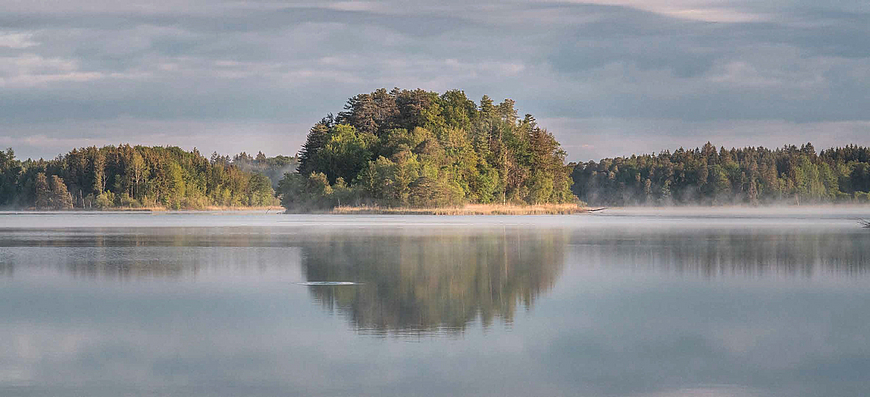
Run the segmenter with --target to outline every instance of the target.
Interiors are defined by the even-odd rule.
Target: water
[[[262,214],[0,214],[0,396],[384,396],[578,396],[864,396],[870,394],[870,236],[853,218],[870,216],[870,210],[859,208],[704,211],[614,210],[597,215],[522,217],[314,216]]]

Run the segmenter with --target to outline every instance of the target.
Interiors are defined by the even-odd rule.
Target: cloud
[[[713,22],[729,22],[727,23],[757,21],[765,19],[765,16],[757,12],[733,6],[729,6],[728,2],[705,0],[669,0],[665,1],[659,0],[580,0],[575,3],[589,4],[615,5],[642,10],[677,18],[700,21]]]
[[[593,118],[578,119],[566,118],[538,119],[539,124],[546,126],[553,132],[569,154],[568,160],[583,162],[602,158],[658,153],[665,150],[673,151],[681,147],[686,149],[700,147],[708,141],[717,146],[732,147],[764,146],[768,148],[776,148],[785,145],[800,145],[811,141],[818,150],[845,145],[851,142],[866,142],[870,134],[870,121],[845,121],[800,123],[784,120],[734,120],[689,122],[677,119],[643,119]]]
[[[344,11],[386,11],[384,5],[377,2],[371,1],[341,1],[327,4],[327,8],[335,10]]]
[[[94,121],[83,121],[71,123],[65,121],[28,124],[26,129],[19,126],[11,127],[0,126],[0,147],[14,147],[18,158],[28,158],[51,157],[77,147],[115,145],[129,142],[126,136],[136,136],[135,144],[162,146],[178,146],[188,150],[196,148],[206,155],[216,152],[223,154],[235,154],[246,150],[253,153],[261,151],[270,156],[295,154],[303,142],[310,124],[314,122],[286,123],[183,120],[162,121],[121,117],[122,118]]]
[[[46,58],[33,54],[26,54],[14,57],[0,58],[0,88],[30,88],[44,86],[59,82],[85,82],[106,77],[101,73],[80,71],[77,62],[58,58]]]
[[[111,120],[218,123],[307,124],[341,108],[348,96],[382,87],[422,88],[431,90],[464,89],[474,100],[483,95],[515,99],[521,111],[535,114],[540,119],[616,120],[623,128],[600,139],[623,139],[634,135],[642,120],[667,120],[677,131],[689,131],[704,123],[784,122],[802,124],[868,121],[864,110],[870,106],[870,27],[866,24],[869,8],[859,3],[818,4],[809,2],[777,0],[774,4],[734,0],[635,1],[631,0],[469,2],[452,0],[435,3],[418,1],[308,2],[174,0],[125,2],[76,0],[12,3],[0,13],[0,86],[0,125],[9,137],[36,133],[44,123],[63,123],[71,131],[85,131],[90,124]],[[147,139],[135,122],[126,128],[117,124],[116,135],[134,143]],[[238,143],[253,152],[267,134]],[[306,127],[286,134],[285,141],[302,141]],[[542,124],[571,141],[589,140],[558,131],[559,126]],[[189,142],[192,133],[176,130],[177,142]],[[600,148],[612,143],[597,141],[583,143]],[[831,137],[844,143],[853,133]],[[88,139],[87,135],[67,135],[67,139]],[[660,146],[642,146],[643,151],[660,150]],[[41,155],[53,156],[54,145]],[[864,136],[853,143],[870,144]],[[580,154],[566,144],[570,155]]]
[[[14,49],[22,49],[38,45],[38,43],[32,40],[32,34],[28,33],[0,33],[0,48],[4,47]]]

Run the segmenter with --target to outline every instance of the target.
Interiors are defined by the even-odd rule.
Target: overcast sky
[[[124,143],[197,147],[204,153],[264,152],[269,156],[296,153],[309,127],[327,113],[340,111],[348,96],[382,87],[420,88],[437,91],[460,88],[476,101],[485,93],[496,99],[514,98],[521,113],[531,113],[562,142],[572,161],[702,145],[707,140],[726,146],[801,144],[810,140],[819,148],[852,143],[870,145],[870,1],[736,0],[442,1],[285,2],[250,0],[171,0],[149,1],[85,0],[0,0],[0,147],[14,147],[19,157],[53,157],[74,147]]]

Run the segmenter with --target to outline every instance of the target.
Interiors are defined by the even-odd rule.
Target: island
[[[442,94],[423,90],[378,89],[374,92],[356,95],[348,100],[343,110],[336,115],[329,114],[312,127],[300,152],[298,171],[285,176],[277,186],[282,205],[291,213],[328,210],[341,213],[402,213],[452,214],[569,213],[584,211],[584,207],[572,192],[571,168],[565,162],[566,153],[551,133],[539,126],[531,113],[519,118],[514,101],[507,99],[497,104],[486,95],[476,104],[460,90],[451,90]]]

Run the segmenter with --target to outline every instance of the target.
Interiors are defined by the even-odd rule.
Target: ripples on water
[[[0,395],[578,395],[820,395],[868,395],[870,366],[870,233],[853,221],[864,209],[769,214],[751,210],[732,212],[615,211],[599,216],[521,217],[419,217],[174,214],[0,215]]]

